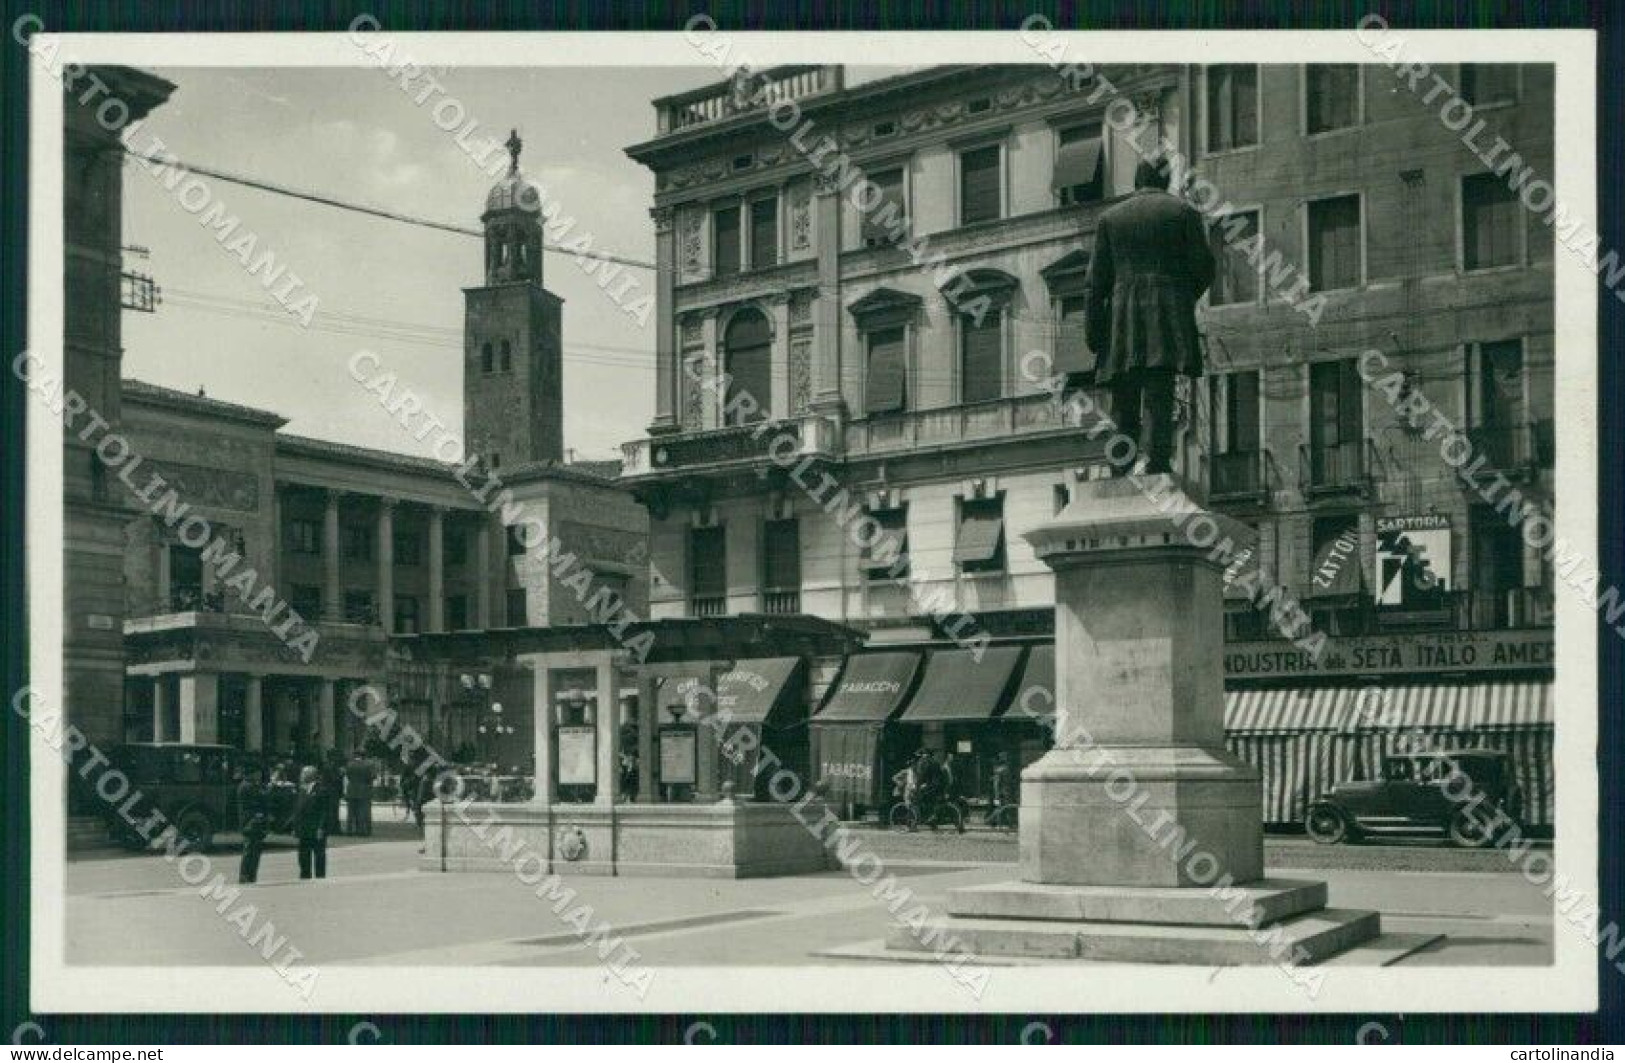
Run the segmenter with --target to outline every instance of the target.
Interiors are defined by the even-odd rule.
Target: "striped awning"
[[[1474,685],[1475,701],[1474,726],[1483,729],[1495,729],[1550,726],[1555,722],[1551,680],[1512,680]]]
[[[1475,687],[1467,684],[1435,683],[1375,687],[1362,698],[1362,710],[1350,720],[1351,730],[1445,730],[1464,731],[1473,728],[1477,700]]]
[[[1272,689],[1231,691],[1226,693],[1225,731],[1237,734],[1282,734],[1313,730],[1336,730],[1340,728],[1353,695],[1350,688],[1284,689]]]

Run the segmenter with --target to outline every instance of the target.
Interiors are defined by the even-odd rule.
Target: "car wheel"
[[[1488,845],[1493,839],[1493,821],[1481,820],[1464,809],[1456,814],[1449,825],[1448,831],[1451,842],[1458,847],[1467,848],[1481,848]]]
[[[1323,805],[1310,808],[1306,816],[1305,825],[1306,832],[1315,842],[1325,845],[1334,845],[1348,840],[1349,830],[1347,820],[1339,810],[1333,807]]]
[[[177,833],[186,844],[189,851],[206,853],[211,850],[214,830],[212,822],[207,814],[197,809],[191,809],[182,813],[176,823]]]

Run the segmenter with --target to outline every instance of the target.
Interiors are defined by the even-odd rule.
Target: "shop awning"
[[[1515,680],[1478,684],[1474,686],[1475,699],[1474,726],[1483,729],[1553,726],[1554,718],[1551,680]]]
[[[1102,151],[1102,138],[1092,137],[1062,145],[1057,155],[1052,184],[1057,189],[1092,183],[1099,175]]]
[[[1360,548],[1357,534],[1346,533],[1330,539],[1320,547],[1315,556],[1310,581],[1306,589],[1308,595],[1317,597],[1357,594],[1362,590]]]
[[[883,723],[900,707],[909,692],[920,662],[919,653],[897,651],[849,656],[832,695],[814,719],[813,723]]]
[[[968,508],[961,519],[953,556],[954,564],[989,562],[996,556],[1004,534],[1002,514],[989,510],[978,509],[972,510]]]
[[[974,650],[946,650],[934,652],[927,662],[924,679],[900,720],[909,723],[987,720],[1001,710],[1008,699],[1012,679],[1022,652],[1020,646],[995,646],[981,651],[979,661]]]
[[[733,668],[720,676],[717,685],[717,708],[719,713],[727,713],[731,723],[767,723],[778,705],[784,700],[787,687],[801,664],[801,659],[795,657],[738,660]]]
[[[1361,693],[1357,711],[1349,713],[1348,726],[1354,730],[1468,730],[1473,727],[1478,693],[1474,685],[1446,683],[1383,686],[1371,688],[1371,693]]]
[[[1032,647],[1012,698],[1011,705],[1005,715],[1006,719],[1029,719],[1044,725],[1052,724],[1056,714],[1054,645],[1050,643]]]
[[[1349,688],[1320,688],[1316,689],[1278,688],[1272,689],[1228,691],[1225,696],[1225,729],[1228,734],[1286,734],[1307,731],[1336,731],[1341,727],[1357,692]]]

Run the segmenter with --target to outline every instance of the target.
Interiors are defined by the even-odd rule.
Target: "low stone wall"
[[[558,874],[738,878],[815,873],[837,867],[837,861],[821,842],[783,803],[722,802],[696,805],[471,804],[461,816],[448,815],[442,836],[440,809],[431,805],[426,818],[426,843],[419,867],[427,871],[499,871],[519,868],[531,874],[540,865]],[[807,823],[816,824],[822,817],[821,809],[811,804],[800,811]]]

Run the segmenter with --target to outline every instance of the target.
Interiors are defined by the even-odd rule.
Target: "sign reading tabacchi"
[[[1238,643],[1227,647],[1224,657],[1226,678],[1272,678],[1289,676],[1363,675],[1417,671],[1504,671],[1524,669],[1551,669],[1555,663],[1553,632],[1549,630],[1448,632],[1328,639],[1319,657],[1285,642]]]

